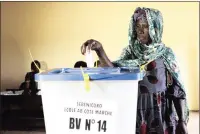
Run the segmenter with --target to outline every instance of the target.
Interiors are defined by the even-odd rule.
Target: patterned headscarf
[[[117,64],[120,66],[131,67],[135,67],[140,66],[154,60],[158,58],[162,58],[164,59],[164,63],[167,69],[175,80],[177,81],[177,83],[183,91],[185,94],[185,89],[180,77],[180,71],[177,62],[176,58],[172,50],[164,45],[162,42],[163,24],[163,20],[161,12],[155,9],[146,8],[142,7],[143,8],[138,7],[135,11],[131,19],[129,27],[129,45],[123,51],[120,57],[117,61],[116,61],[112,63]],[[137,19],[144,19],[144,17],[147,21],[149,26],[149,34],[152,41],[150,44],[146,45],[147,44],[142,44],[137,40],[136,29],[136,23]],[[186,102],[185,118],[188,120],[189,112],[188,107]]]
[[[140,8],[137,8],[133,16],[134,21],[136,22],[136,21],[141,19],[142,20],[147,20],[146,16],[146,12]]]

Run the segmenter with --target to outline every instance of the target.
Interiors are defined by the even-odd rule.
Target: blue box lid
[[[143,74],[144,73],[140,72],[140,69],[136,67],[137,68],[125,68],[127,67],[119,68],[113,68],[110,67],[106,68],[82,68],[83,72],[89,75],[90,81],[110,80],[142,80],[143,78]],[[36,74],[35,76],[35,80],[38,81],[83,81],[83,77],[82,72],[80,68],[57,68],[59,69],[55,69],[48,71]]]

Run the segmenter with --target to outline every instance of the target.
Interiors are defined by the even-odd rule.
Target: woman
[[[95,40],[89,40],[84,43],[81,48],[82,55],[86,50],[86,46],[88,46],[88,49],[95,50],[99,58],[102,67],[123,67],[121,66],[132,67],[141,66],[147,64],[145,67],[146,73],[145,77],[139,83],[138,103],[137,108],[136,134],[187,134],[187,125],[189,114],[189,112],[186,101],[186,95],[184,87],[180,79],[180,74],[178,66],[176,60],[175,56],[171,49],[167,47],[162,43],[163,21],[160,11],[154,9],[146,8],[137,8],[132,16],[129,28],[129,44],[123,51],[119,59],[115,62],[111,62],[107,56],[103,48],[101,43]]]
[[[25,87],[24,94],[32,93],[30,94],[35,95],[36,95],[36,94],[38,91],[37,82],[35,82],[35,74],[39,73],[40,66],[40,62],[36,60],[33,62],[31,62],[31,72],[28,72],[25,77]]]

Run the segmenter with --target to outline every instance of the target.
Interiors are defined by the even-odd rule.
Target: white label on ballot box
[[[62,112],[60,116],[62,116],[63,123],[62,124],[65,129],[65,131],[69,132],[69,134],[97,134],[101,133],[108,134],[114,134],[116,129],[117,115],[117,105],[116,103],[109,100],[80,100],[70,99],[67,103],[65,98],[65,102],[62,107],[64,112]]]

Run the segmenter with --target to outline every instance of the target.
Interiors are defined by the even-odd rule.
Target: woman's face
[[[137,39],[143,44],[149,44],[151,40],[150,36],[149,35],[149,28],[148,23],[146,19],[139,19],[138,21],[137,19],[136,26]]]

